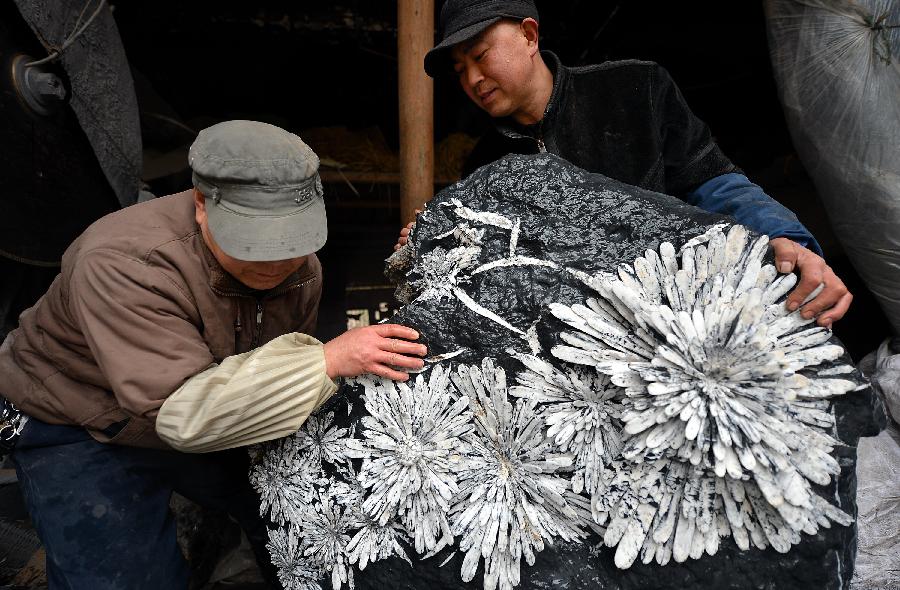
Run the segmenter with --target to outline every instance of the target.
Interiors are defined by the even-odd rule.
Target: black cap
[[[449,69],[449,52],[457,44],[476,36],[493,24],[504,18],[510,18],[520,20],[527,18],[538,20],[538,12],[533,0],[446,0],[441,10],[440,21],[441,41],[425,55],[424,67],[427,74],[432,77]]]

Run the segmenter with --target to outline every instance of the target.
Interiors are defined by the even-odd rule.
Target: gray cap
[[[256,121],[235,120],[219,123],[201,131],[188,152],[194,186],[205,196],[208,225],[214,239],[224,252],[234,258],[246,261],[272,261],[299,257],[319,250],[327,240],[327,222],[322,186],[318,173],[319,161],[317,156],[299,137],[276,126]]]

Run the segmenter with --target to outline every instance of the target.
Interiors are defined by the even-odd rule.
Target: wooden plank
[[[336,170],[320,168],[319,173],[323,182],[330,183],[338,183],[347,182],[363,184],[390,184],[399,185],[401,182],[401,174],[394,172],[380,172],[364,171]],[[433,185],[446,185],[451,184],[459,180],[459,178],[441,177],[433,177]]]
[[[421,209],[424,203],[432,197],[434,185],[433,110],[433,84],[431,78],[426,75],[423,68],[424,56],[434,43],[434,0],[398,0],[398,63],[399,97],[400,168],[401,225],[415,219],[414,209]]]

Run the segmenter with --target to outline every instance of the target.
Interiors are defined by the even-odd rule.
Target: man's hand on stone
[[[781,237],[769,240],[775,254],[776,268],[782,273],[799,271],[800,279],[797,286],[787,299],[786,304],[789,310],[793,311],[802,305],[801,315],[806,318],[817,317],[818,326],[830,328],[833,323],[842,318],[847,311],[853,298],[844,283],[825,262],[823,258],[806,248],[787,238]],[[801,304],[820,284],[824,284],[822,291],[805,305]]]
[[[380,324],[350,330],[328,342],[324,346],[326,369],[329,378],[344,377],[353,377],[366,373],[370,373],[397,381],[405,381],[410,376],[401,369],[421,369],[425,362],[420,358],[428,353],[425,345],[408,341],[417,339],[419,335],[415,330],[396,324]]]
[[[394,251],[398,250],[402,247],[407,244],[410,232],[415,224],[415,221],[412,221],[402,228],[397,242],[394,247]],[[421,210],[417,209],[415,211],[416,215],[417,214],[421,213]]]

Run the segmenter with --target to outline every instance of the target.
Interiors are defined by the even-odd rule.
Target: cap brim
[[[231,257],[244,261],[274,261],[300,257],[317,251],[323,247],[327,239],[327,219],[324,201],[321,195],[313,198],[303,207],[282,215],[252,216],[241,212],[239,207],[227,205],[222,201],[216,202],[210,198],[206,199],[207,222],[213,238],[222,250]]]
[[[456,45],[477,35],[493,24],[502,20],[503,16],[497,16],[468,26],[456,32],[444,39],[430,51],[426,55],[424,59],[424,68],[427,74],[431,77],[450,72],[450,50]]]

